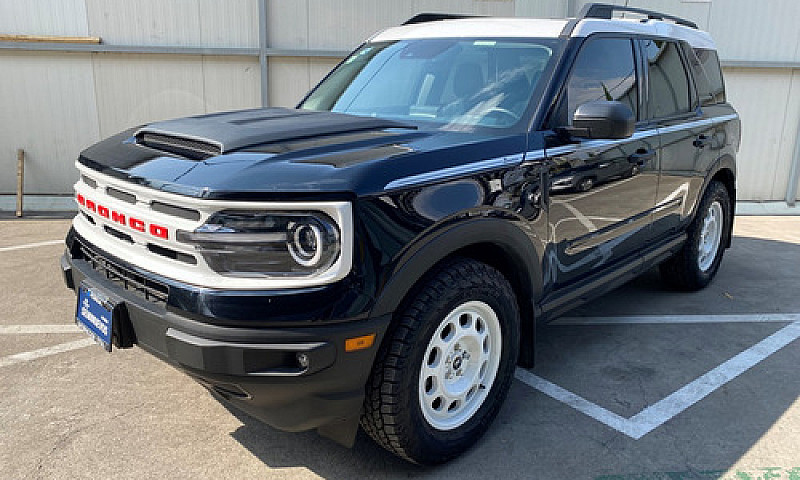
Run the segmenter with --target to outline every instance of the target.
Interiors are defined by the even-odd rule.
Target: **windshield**
[[[555,39],[417,39],[366,44],[341,63],[299,106],[304,109],[320,110],[401,120],[433,122],[451,128],[478,126],[505,128],[515,125],[523,116],[542,73],[550,59]]]

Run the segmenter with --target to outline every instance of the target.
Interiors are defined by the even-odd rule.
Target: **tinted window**
[[[649,82],[649,92],[648,105],[650,118],[660,118],[690,111],[690,96],[687,75],[676,43],[657,40],[643,40],[643,45],[648,64]]]
[[[323,110],[367,116],[436,123],[447,129],[459,129],[464,126],[509,127],[517,123],[524,115],[540,77],[549,62],[556,40],[514,39],[418,39],[367,44],[344,61],[317,87],[301,105],[303,109]]]
[[[571,123],[572,117],[578,106],[588,102],[600,100],[615,100],[626,103],[636,115],[638,101],[636,75],[632,44],[628,39],[607,38],[589,39],[583,46],[577,56],[564,95],[561,100],[553,126],[559,126]]]
[[[688,56],[700,99],[702,105],[710,105],[725,102],[725,95],[724,86],[719,63],[716,51],[705,49],[694,49],[688,48],[687,56]]]

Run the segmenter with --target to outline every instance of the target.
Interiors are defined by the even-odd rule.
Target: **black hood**
[[[80,162],[92,168],[128,181],[175,193],[206,198],[267,198],[292,194],[357,194],[380,193],[387,184],[395,179],[485,158],[519,152],[525,145],[506,137],[488,137],[466,132],[418,131],[416,126],[383,119],[334,113],[276,108],[219,113],[158,122],[124,132],[93,145],[81,153]],[[487,143],[486,148],[476,148],[475,143]]]
[[[156,139],[155,148],[169,149],[173,138],[179,154],[181,149],[194,145],[209,147],[209,153],[206,157],[230,152],[257,145],[315,137],[366,131],[374,131],[390,128],[415,129],[416,127],[378,118],[357,116],[337,113],[279,108],[270,108],[218,113],[157,122],[141,128],[137,133],[137,141],[146,145]]]

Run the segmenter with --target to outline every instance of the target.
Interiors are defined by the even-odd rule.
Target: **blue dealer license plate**
[[[107,351],[111,351],[112,328],[114,307],[106,296],[96,289],[82,284],[79,289],[76,319],[76,324],[90,335],[99,344]]]

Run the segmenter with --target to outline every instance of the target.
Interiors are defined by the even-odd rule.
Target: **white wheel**
[[[500,324],[497,314],[488,304],[480,301],[469,301],[458,306],[445,317],[437,328],[426,349],[419,376],[419,401],[424,418],[431,426],[439,430],[451,430],[464,424],[476,413],[483,403],[494,382],[500,362],[502,350],[502,340]]]
[[[684,290],[693,291],[705,287],[715,276],[719,268],[731,229],[732,215],[732,199],[724,184],[715,180],[710,183],[703,195],[694,218],[686,229],[687,241],[681,249],[659,266],[663,280],[672,286]]]
[[[716,257],[721,241],[723,230],[723,208],[719,201],[714,201],[707,210],[703,219],[700,234],[698,249],[698,267],[703,272],[709,271]]]
[[[480,438],[497,414],[509,390],[519,352],[520,320],[517,299],[511,285],[501,272],[486,264],[468,258],[454,258],[441,266],[425,280],[413,298],[398,312],[395,323],[379,351],[367,387],[361,423],[367,433],[384,448],[412,462],[429,465],[442,463],[462,453]]]

